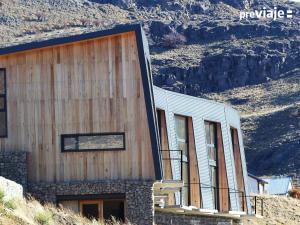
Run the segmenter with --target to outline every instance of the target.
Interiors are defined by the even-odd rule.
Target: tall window
[[[217,188],[218,186],[218,182],[217,153],[217,146],[216,129],[216,125],[215,123],[206,121],[205,123],[206,137],[207,150],[208,154],[209,162],[210,174],[213,197],[213,200],[215,205],[215,209],[219,208],[218,207],[218,192]]]
[[[0,137],[7,137],[7,108],[6,97],[7,93],[6,92],[6,70],[4,69],[0,69]]]
[[[182,179],[184,183],[184,187],[182,191],[182,204],[185,205],[189,205],[189,172],[188,170],[189,168],[188,140],[188,132],[187,117],[179,116],[176,115],[175,118],[176,131],[178,147],[182,152],[182,161],[183,159],[182,166]]]

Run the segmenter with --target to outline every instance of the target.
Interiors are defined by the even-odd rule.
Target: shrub
[[[14,200],[10,200],[4,203],[5,208],[9,209],[14,210],[18,207],[17,206]]]
[[[175,48],[180,46],[186,43],[186,41],[187,41],[185,36],[181,34],[176,31],[174,31],[170,33],[163,36],[163,45],[167,47]]]
[[[98,27],[102,26],[103,24],[103,20],[99,19],[94,21],[93,20],[93,24]]]
[[[51,224],[53,219],[53,215],[52,212],[51,212],[47,210],[43,211],[38,212],[35,216],[35,219],[39,224],[44,225],[49,225]]]
[[[289,196],[294,197],[292,198],[300,199],[300,189],[293,189],[289,191]]]
[[[79,20],[82,26],[87,26],[91,24],[91,21],[89,19],[85,18],[82,18]]]
[[[35,15],[38,21],[44,21],[46,17],[46,16],[44,12],[37,12]]]
[[[4,192],[1,188],[0,191],[0,203],[3,203],[5,194],[4,193]]]

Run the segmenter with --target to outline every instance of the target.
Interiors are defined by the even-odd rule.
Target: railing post
[[[183,180],[183,153],[184,152],[180,151],[180,155],[181,153],[180,158],[181,162],[180,160],[181,172],[181,180]]]
[[[241,194],[242,194],[241,198],[242,196],[242,208],[244,212],[245,210],[245,204],[244,200],[245,202],[244,197],[244,192],[242,190]]]
[[[255,204],[254,202],[255,206],[255,214],[257,214],[257,196],[254,196],[254,200]]]

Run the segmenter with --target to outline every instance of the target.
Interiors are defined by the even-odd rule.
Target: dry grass
[[[2,201],[0,203],[0,225],[133,225],[129,223],[124,224],[120,222],[115,220],[109,221],[105,223],[98,221],[94,220],[92,221],[77,214],[69,210],[57,208],[53,204],[41,205],[39,202],[32,198],[26,200],[24,199],[16,199],[10,200],[6,202]]]
[[[299,225],[300,223],[300,200],[289,197],[281,196],[275,196],[263,195],[262,197],[264,201],[264,216],[261,220],[261,218],[252,217],[254,218],[246,218],[243,220],[243,224],[246,225]]]

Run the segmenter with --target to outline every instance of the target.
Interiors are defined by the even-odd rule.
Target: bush
[[[44,225],[49,225],[51,224],[53,219],[53,215],[52,212],[45,210],[47,211],[42,211],[38,212],[35,216],[35,219],[39,224]]]
[[[4,203],[5,208],[9,209],[14,210],[18,207],[17,206],[14,200],[10,200]]]
[[[176,31],[174,31],[170,33],[163,36],[163,45],[167,47],[175,48],[180,46],[186,43],[186,41],[187,41],[185,36],[181,34]]]
[[[43,12],[37,12],[35,15],[38,21],[44,21],[46,17],[46,14]]]
[[[85,27],[85,26],[89,26],[91,23],[92,22],[88,19],[86,18],[82,18],[78,21],[80,21],[81,25]]]
[[[289,191],[289,196],[294,197],[292,198],[300,199],[300,189],[293,189]]]
[[[3,203],[5,194],[4,195],[4,191],[0,189],[0,203]]]

